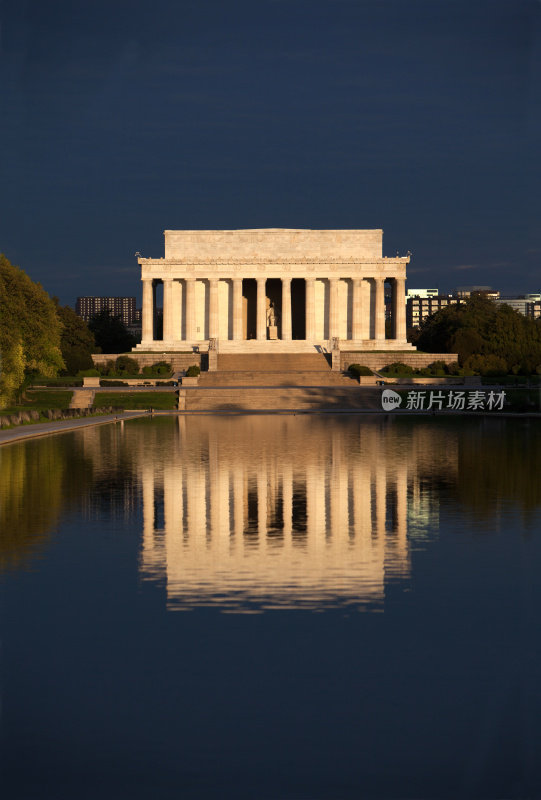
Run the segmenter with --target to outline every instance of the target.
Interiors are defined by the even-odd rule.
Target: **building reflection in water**
[[[386,584],[409,576],[408,516],[422,530],[427,517],[433,523],[434,509],[423,500],[418,458],[426,453],[421,442],[390,434],[384,424],[349,419],[294,416],[177,419],[175,435],[167,443],[167,459],[142,458],[143,536],[141,566],[145,579],[165,581],[169,608],[216,604],[225,608],[276,607],[325,608],[338,602],[373,607],[382,606]]]
[[[53,534],[68,516],[74,520],[79,513],[102,529],[111,525],[141,538],[141,575],[166,587],[170,608],[209,604],[240,608],[282,606],[321,608],[346,603],[378,607],[390,585],[408,578],[411,554],[439,534],[440,512],[462,529],[464,525],[493,534],[509,525],[519,513],[528,531],[537,531],[541,492],[538,464],[541,429],[530,420],[404,418],[345,415],[157,417],[91,428],[56,437],[41,438],[0,448],[0,573],[29,566],[35,557],[45,558]]]

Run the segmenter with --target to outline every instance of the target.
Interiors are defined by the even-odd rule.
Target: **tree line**
[[[427,318],[418,330],[411,332],[410,341],[422,351],[430,353],[457,353],[460,366],[479,374],[524,374],[541,373],[541,319],[528,318],[506,304],[497,304],[483,296],[473,295],[463,303],[449,305]]]
[[[88,325],[70,306],[61,306],[56,298],[51,298],[40,284],[31,280],[25,272],[0,254],[0,408],[12,402],[30,376],[38,374],[45,377],[54,377],[60,374],[75,375],[80,371],[93,368],[92,352],[121,353],[131,349],[137,343],[119,317],[111,316],[107,310],[92,318]]]

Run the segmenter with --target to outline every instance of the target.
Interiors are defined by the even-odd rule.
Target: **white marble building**
[[[315,348],[330,349],[332,340],[336,349],[395,350],[415,349],[406,342],[405,309],[405,279],[409,256],[386,258],[382,255],[382,230],[255,229],[251,230],[165,231],[165,258],[139,258],[142,272],[143,294],[142,343],[135,349],[141,351],[172,352],[216,347],[221,352],[306,352]],[[385,338],[384,282],[390,283],[392,294],[392,338]],[[158,338],[157,321],[158,292],[163,292],[163,338]]]

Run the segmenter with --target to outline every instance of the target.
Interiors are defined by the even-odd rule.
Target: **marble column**
[[[378,277],[373,279],[375,284],[375,307],[374,305],[375,320],[374,331],[376,340],[385,340],[385,312],[384,289],[384,278]]]
[[[195,340],[196,336],[195,292],[195,278],[186,278],[186,340],[191,341]]]
[[[339,302],[338,297],[338,278],[330,278],[329,281],[330,286],[329,297],[329,338],[335,337],[339,337],[339,310],[338,306]]]
[[[402,463],[397,468],[397,543],[402,557],[407,564],[409,560],[409,551],[407,535],[407,518],[408,496],[408,476],[406,464]]]
[[[362,548],[369,541],[371,528],[371,490],[370,473],[365,460],[360,458],[352,463],[353,514],[354,532],[355,536],[359,538]]]
[[[242,278],[233,278],[233,340],[241,340],[243,337],[243,306],[242,302],[243,298],[242,293]]]
[[[394,278],[392,289],[393,305],[393,335],[396,340],[406,341],[406,322],[405,289],[405,278]]]
[[[374,473],[375,499],[375,524],[376,534],[383,547],[385,543],[386,521],[387,495],[387,475],[383,455],[375,464]]]
[[[256,335],[257,340],[266,340],[267,336],[266,302],[266,278],[258,277],[257,280],[257,312]]]
[[[305,339],[311,341],[315,339],[315,278],[307,278],[305,281]]]
[[[342,448],[340,438],[338,432],[334,431],[331,442],[331,457],[329,467],[329,513],[330,525],[326,535],[329,540],[342,536],[348,529],[347,519],[344,518],[344,514],[348,511],[346,501],[344,504],[343,487],[341,476]]]
[[[218,279],[210,279],[209,316],[209,338],[218,338],[219,331],[218,324],[218,289],[219,283]]]
[[[143,512],[143,549],[153,550],[155,529],[154,520],[154,500],[155,496],[154,473],[153,467],[151,463],[143,465],[141,478],[142,486]]]
[[[163,278],[163,341],[168,342],[172,341],[173,337],[172,325],[173,321],[173,281],[169,278]]]
[[[362,318],[363,314],[362,299],[362,286],[363,282],[361,278],[353,278],[352,328],[352,339],[358,341],[362,339]]]
[[[287,277],[282,279],[282,327],[281,336],[282,340],[292,340],[292,325],[291,302],[291,278]]]
[[[292,462],[288,460],[284,465],[282,471],[282,497],[283,519],[283,527],[284,543],[287,549],[291,550],[292,544],[293,512],[293,475]]]
[[[143,279],[143,294],[142,317],[142,342],[151,341],[154,339],[154,300],[153,283],[152,279]]]
[[[164,538],[168,591],[169,592],[171,585],[181,580],[183,563],[183,551],[182,530],[183,512],[182,473],[176,463],[164,465],[163,483],[164,497]]]
[[[234,526],[234,533],[237,546],[240,546],[242,542],[242,536],[244,529],[245,488],[244,481],[244,472],[237,468],[233,474],[233,504]]]
[[[172,331],[172,337],[173,341],[178,341],[182,339],[182,283],[178,280],[173,280],[172,285],[172,306],[173,310]]]
[[[215,550],[218,544],[220,514],[219,503],[217,502],[218,496],[218,487],[219,473],[222,472],[219,467],[218,442],[213,430],[210,431],[208,445],[208,472],[209,484],[208,527]]]
[[[257,491],[258,513],[258,533],[260,546],[264,547],[266,543],[266,538],[268,526],[268,487],[267,476],[265,467],[265,463],[261,462],[258,464],[257,479]]]

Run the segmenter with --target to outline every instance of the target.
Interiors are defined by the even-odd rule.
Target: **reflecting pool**
[[[537,420],[409,418],[343,415],[161,416],[95,427],[0,448],[0,536],[2,785],[7,798],[186,798],[533,797],[541,796],[540,582],[541,480],[538,470],[541,430]]]

